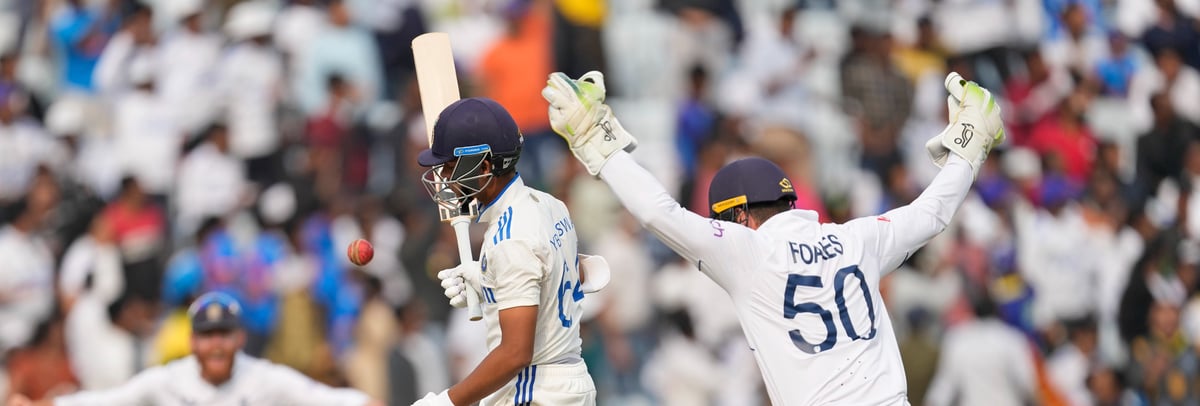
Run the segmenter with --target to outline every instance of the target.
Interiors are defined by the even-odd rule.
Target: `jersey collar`
[[[483,221],[489,224],[495,222],[502,212],[504,208],[510,206],[520,190],[523,190],[525,186],[518,172],[502,190],[498,196],[490,203],[481,207],[476,222]],[[488,210],[493,207],[498,207],[498,210]]]

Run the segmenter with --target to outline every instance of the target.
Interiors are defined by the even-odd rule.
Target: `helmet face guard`
[[[453,217],[465,215],[473,217],[477,214],[478,202],[477,195],[493,181],[494,177],[492,173],[483,173],[483,163],[490,160],[492,154],[489,149],[478,153],[459,155],[457,159],[430,168],[422,175],[422,182],[430,196],[438,206],[441,220],[446,221]]]

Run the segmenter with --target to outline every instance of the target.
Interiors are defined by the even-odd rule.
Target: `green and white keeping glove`
[[[541,95],[549,102],[549,117],[552,128],[567,141],[574,156],[584,164],[590,174],[595,176],[614,153],[620,150],[632,151],[637,145],[636,139],[625,130],[613,115],[610,107],[604,104],[606,92],[602,73],[592,70],[578,79],[572,79],[560,72],[552,73]]]
[[[944,84],[950,95],[947,99],[949,107],[949,125],[939,134],[928,141],[925,146],[935,164],[940,167],[945,164],[949,153],[955,153],[970,163],[976,177],[991,150],[1004,142],[1005,134],[1001,117],[1001,110],[991,93],[974,82],[965,80],[956,72],[952,72],[947,77]]]

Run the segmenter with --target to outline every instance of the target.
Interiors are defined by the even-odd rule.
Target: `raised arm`
[[[271,364],[264,371],[270,375],[269,380],[265,379],[261,382],[271,382],[280,396],[287,399],[284,403],[293,405],[316,406],[382,406],[380,402],[373,401],[364,393],[356,389],[331,387],[311,379],[292,369],[284,366]]]
[[[549,115],[552,128],[567,141],[573,154],[587,169],[590,175],[598,176],[608,183],[621,202],[643,225],[680,255],[707,272],[718,268],[729,269],[733,267],[717,266],[722,261],[737,261],[737,256],[730,253],[748,253],[754,245],[748,243],[753,236],[752,231],[741,225],[708,219],[685,210],[669,195],[657,180],[635,162],[628,153],[636,147],[637,142],[621,125],[604,101],[606,91],[601,73],[592,70],[576,81],[561,73],[552,73],[542,94],[550,104]],[[708,273],[723,288],[730,289],[733,275],[715,275]],[[709,267],[700,266],[702,261],[714,265]]]
[[[973,181],[993,147],[1003,142],[1004,134],[1001,112],[990,92],[974,83],[967,81],[956,73],[950,73],[944,83],[949,95],[949,125],[927,142],[926,147],[935,164],[943,168],[932,183],[913,203],[873,218],[856,219],[846,225],[863,239],[868,248],[880,253],[880,272],[887,273],[899,266],[907,257],[945,229],[964,200]]]
[[[638,219],[641,224],[678,254],[693,264],[704,262],[714,265],[729,260],[734,252],[751,252],[756,245],[748,243],[752,239],[751,230],[739,224],[702,217],[680,206],[648,171],[635,162],[631,155],[624,151],[617,151],[598,174],[610,187],[626,209]],[[723,266],[700,267],[722,287],[729,288],[735,275],[725,275],[713,274],[714,270],[731,268]]]
[[[151,405],[153,393],[162,386],[168,378],[166,370],[162,367],[156,367],[144,371],[136,375],[123,385],[113,388],[102,390],[79,392],[54,399],[52,405],[57,406],[89,406],[112,405],[147,406]],[[38,405],[47,404],[48,402],[38,403]]]
[[[880,253],[881,272],[886,273],[896,268],[910,255],[934,237],[944,231],[965,199],[972,183],[972,169],[967,161],[957,156],[950,156],[946,164],[932,182],[918,198],[908,205],[893,209],[879,216],[859,218],[848,222],[847,226],[863,237],[872,251]]]

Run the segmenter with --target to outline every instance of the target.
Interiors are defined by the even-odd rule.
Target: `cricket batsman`
[[[637,145],[635,139],[623,129],[605,102],[603,75],[591,71],[576,81],[559,72],[551,75],[542,95],[549,101],[551,126],[568,141],[573,153],[589,171],[607,183],[625,207],[651,232],[729,293],[752,352],[763,375],[769,397],[777,405],[907,405],[906,382],[896,339],[879,288],[880,278],[898,267],[906,258],[946,228],[968,192],[990,150],[1004,141],[1000,110],[988,91],[952,72],[945,81],[950,109],[949,125],[925,145],[941,170],[929,187],[911,204],[879,215],[837,224],[820,223],[816,212],[792,208],[797,195],[780,167],[757,157],[730,162],[715,175],[710,186],[711,219],[684,210],[648,172],[637,164],[628,152]]]
[[[413,405],[428,406],[463,406],[482,401],[480,405],[595,405],[595,387],[581,356],[580,319],[586,286],[582,286],[576,234],[566,206],[553,196],[526,186],[515,169],[524,140],[509,112],[496,102],[485,98],[467,98],[452,103],[441,112],[434,126],[432,147],[418,154],[419,165],[430,167],[422,179],[438,204],[478,205],[478,220],[488,224],[478,262],[468,262],[438,273],[452,306],[466,307],[466,289],[477,289],[481,296],[489,353],[463,381],[438,394],[430,393]]]
[[[192,328],[191,343],[192,355],[165,365],[144,370],[119,387],[104,390],[80,392],[36,403],[40,405],[69,406],[238,406],[252,405],[383,406],[383,402],[373,401],[365,394],[353,389],[332,388],[312,380],[292,369],[248,356],[241,352],[246,339],[240,320],[241,309],[237,301],[226,294],[212,292],[199,297],[189,308]],[[8,406],[35,405],[28,399],[19,396],[9,399]]]

